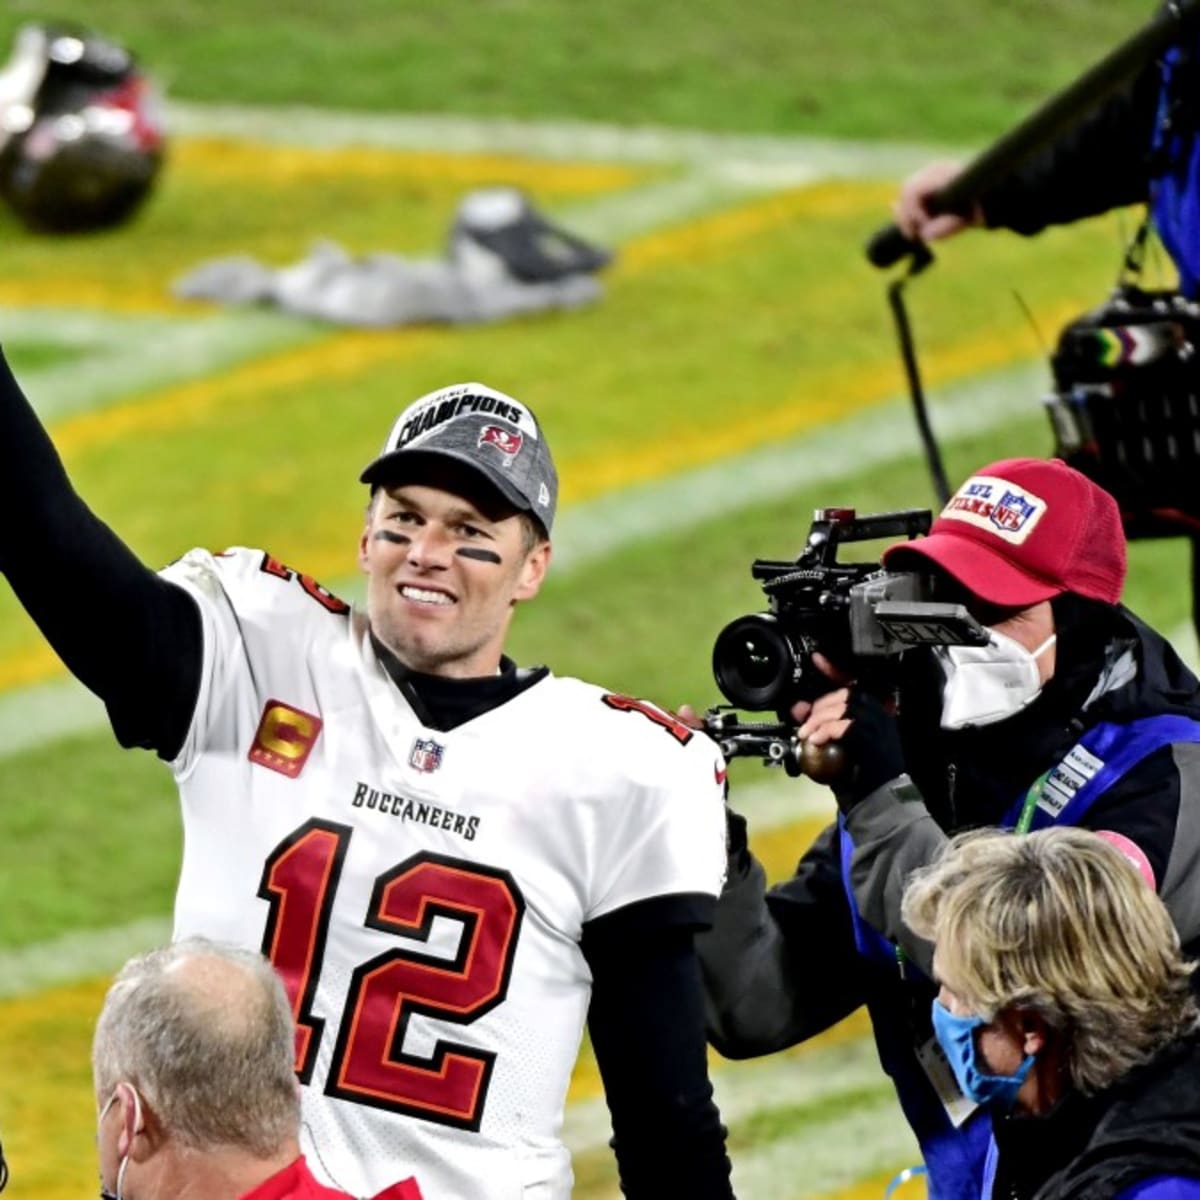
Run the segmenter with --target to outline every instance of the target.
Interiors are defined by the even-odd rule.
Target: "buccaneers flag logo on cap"
[[[490,424],[483,427],[479,434],[478,445],[482,446],[488,444],[495,446],[506,455],[512,456],[518,452],[523,442],[523,436],[520,432],[513,430],[508,430],[498,425]]]

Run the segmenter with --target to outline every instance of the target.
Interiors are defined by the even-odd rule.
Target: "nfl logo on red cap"
[[[1030,518],[1038,511],[1036,505],[1021,494],[1006,490],[996,505],[992,515],[993,522],[999,527],[1009,532],[1019,532]]]

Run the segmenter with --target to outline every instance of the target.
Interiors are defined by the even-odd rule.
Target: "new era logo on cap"
[[[516,508],[534,513],[548,532],[553,522],[557,493],[557,476],[549,450],[532,411],[509,396],[477,382],[448,386],[418,399],[402,413],[393,425],[379,457],[364,470],[360,480],[373,486],[403,482],[407,466],[440,455],[477,470]]]
[[[1007,480],[985,475],[976,475],[967,480],[945,506],[941,514],[942,519],[964,521],[999,537],[1012,544],[1022,544],[1031,534],[1047,508],[1046,501],[1027,489],[1017,490]]]

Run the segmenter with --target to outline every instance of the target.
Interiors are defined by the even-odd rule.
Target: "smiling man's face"
[[[380,488],[372,502],[360,542],[359,563],[368,577],[367,612],[374,635],[408,668],[425,673],[462,678],[490,675],[497,670],[515,603],[536,595],[550,559],[550,543],[541,539],[531,546],[524,519],[490,492],[454,481],[453,491],[422,482]]]

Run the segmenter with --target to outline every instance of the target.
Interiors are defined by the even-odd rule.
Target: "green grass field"
[[[298,104],[371,110],[598,120],[630,125],[654,122],[701,129],[965,142],[995,134],[1148,17],[1154,7],[1139,0],[1112,0],[1103,6],[1081,0],[1015,0],[930,6],[911,0],[832,8],[821,0],[762,0],[749,8],[735,0],[665,0],[650,6],[631,0],[606,0],[583,9],[571,0],[484,0],[430,5],[417,0],[356,0],[342,11],[312,0],[279,8],[236,0],[166,0],[151,6],[140,0],[74,0],[51,10],[124,34],[159,69],[174,96],[216,103]],[[30,15],[52,11],[27,0],[14,0],[0,17],[0,37]]]
[[[362,488],[354,482],[397,411],[422,391],[457,378],[482,378],[529,401],[550,431],[564,485],[556,564],[541,598],[517,618],[514,655],[675,705],[716,700],[708,664],[713,635],[729,618],[762,605],[748,562],[797,553],[813,507],[848,503],[864,511],[931,503],[884,304],[883,280],[861,261],[862,241],[885,218],[896,175],[870,169],[870,140],[979,146],[1146,16],[1142,4],[979,4],[939,13],[913,1],[836,12],[817,4],[607,4],[587,10],[548,0],[426,5],[369,0],[338,14],[307,2],[284,13],[256,3],[95,0],[76,12],[138,47],[202,131],[176,139],[163,185],[136,224],[104,236],[53,240],[28,235],[1,213],[0,337],[85,498],[149,563],[162,564],[192,545],[255,544],[351,592]],[[150,756],[120,753],[6,589],[0,592],[0,1009],[0,1121],[17,1197],[62,1200],[93,1181],[87,1041],[106,974],[134,945],[166,927],[179,855],[179,823],[168,774]],[[355,249],[436,254],[459,195],[498,178],[521,184],[549,211],[618,247],[602,303],[578,312],[456,330],[341,331],[264,312],[231,313],[170,299],[169,281],[200,259],[239,251],[284,264],[324,235]],[[1114,277],[1126,215],[1024,241],[1001,233],[961,240],[911,290],[914,320],[952,475],[1006,454],[1049,452],[1035,363],[1063,320],[1102,298]],[[743,1198],[873,1197],[909,1152],[857,1021],[794,1056],[719,1067]],[[667,138],[650,161],[627,132],[605,155],[540,151],[537,129],[564,119],[733,133],[855,138],[844,168],[770,181],[761,144],[716,140],[699,157]],[[1184,548],[1168,542],[1134,546],[1129,601],[1159,627],[1180,629],[1188,611]],[[580,1197],[615,1194],[594,1070],[585,1058],[571,1094]],[[473,149],[405,144],[398,118],[415,112],[531,122],[514,147],[481,125]],[[787,871],[817,826],[809,809],[758,825],[755,844],[777,875]],[[276,105],[362,112],[392,139],[322,143],[311,112],[271,115]],[[766,774],[756,764],[737,764],[735,787],[752,795]],[[38,9],[18,2],[0,15],[0,40]],[[241,105],[242,135],[204,114]],[[794,140],[795,169],[815,148]]]

